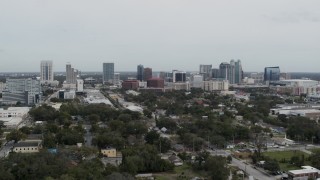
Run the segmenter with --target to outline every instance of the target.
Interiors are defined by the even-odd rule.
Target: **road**
[[[0,154],[0,158],[3,158],[8,156],[9,154],[9,153],[13,147],[14,143],[14,141],[12,141],[8,142],[7,144],[5,144],[1,147]]]
[[[275,180],[276,178],[269,175],[254,168],[250,165],[249,164],[234,158],[232,158],[232,165],[239,167],[242,170],[249,176],[253,176],[255,179],[262,180]],[[206,149],[206,151],[210,153],[211,156],[222,156],[226,157],[230,155],[231,154],[227,151],[223,150],[216,150]]]
[[[86,132],[84,136],[85,142],[85,146],[90,147],[92,147],[92,133],[90,132],[91,126],[92,125],[83,125],[83,128],[85,128]]]
[[[234,165],[238,167],[245,172],[250,176],[250,175],[254,177],[254,179],[263,180],[274,180],[277,178],[270,176],[269,175],[259,171],[258,170],[253,168],[248,164],[246,164],[246,163],[234,158],[232,158],[232,165]]]

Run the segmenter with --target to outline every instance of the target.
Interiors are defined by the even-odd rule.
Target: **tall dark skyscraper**
[[[173,80],[173,82],[186,82],[186,72],[181,71],[173,70],[172,74]]]
[[[224,62],[220,64],[219,68],[220,78],[226,80],[230,80],[231,72],[231,65],[229,63],[225,62]],[[230,81],[229,82],[230,84]]]
[[[113,83],[114,75],[114,63],[103,63],[103,83]]]
[[[264,73],[264,81],[279,81],[280,79],[280,68],[278,67],[266,67]]]
[[[140,65],[137,66],[137,80],[143,81],[144,79],[144,66],[140,64]]]
[[[228,80],[230,84],[239,84],[241,83],[243,78],[243,74],[241,62],[240,60],[237,61],[231,60],[230,63],[224,62],[220,64],[219,69],[220,78],[223,79]]]
[[[144,68],[144,80],[147,81],[147,80],[152,78],[152,68]]]

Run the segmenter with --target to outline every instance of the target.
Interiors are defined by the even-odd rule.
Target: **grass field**
[[[264,152],[263,155],[266,156],[271,157],[269,158],[275,159],[279,162],[280,168],[282,171],[286,171],[291,170],[298,169],[301,168],[294,165],[291,165],[289,162],[293,156],[300,156],[300,158],[303,154],[305,158],[305,165],[310,165],[310,162],[306,160],[309,156],[309,155],[303,152],[294,150],[296,151],[286,151],[268,152]],[[286,163],[282,163],[281,160],[282,162],[285,158]]]

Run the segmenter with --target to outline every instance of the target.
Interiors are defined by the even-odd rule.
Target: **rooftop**
[[[13,146],[16,147],[36,147],[34,146],[38,147],[39,146],[39,142],[28,142],[22,141],[24,142],[19,142]]]

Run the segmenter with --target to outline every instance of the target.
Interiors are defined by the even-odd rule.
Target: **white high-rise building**
[[[191,87],[194,88],[202,88],[203,86],[203,76],[198,74],[194,74],[196,75],[192,75],[191,78]]]
[[[119,86],[121,84],[120,81],[120,73],[114,73],[114,75],[113,84]]]
[[[83,92],[84,88],[84,81],[82,79],[78,79],[76,80],[77,82],[77,87],[76,85],[77,91],[78,92]]]
[[[40,68],[40,79],[41,83],[44,83],[53,82],[54,77],[53,72],[53,62],[51,61],[41,61]]]

